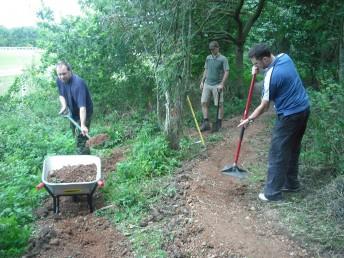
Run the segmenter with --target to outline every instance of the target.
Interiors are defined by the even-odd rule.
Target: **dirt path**
[[[142,227],[159,227],[166,232],[166,243],[164,247],[170,257],[253,257],[257,258],[294,257],[313,257],[310,253],[296,242],[290,238],[286,232],[282,230],[276,216],[266,203],[262,203],[258,200],[257,196],[263,184],[258,185],[236,180],[230,177],[222,175],[220,171],[227,163],[232,161],[236,147],[239,131],[236,127],[238,118],[223,122],[223,128],[219,134],[223,134],[224,140],[209,147],[207,153],[198,158],[187,163],[177,172],[174,181],[170,183],[177,188],[176,194],[164,199],[152,209],[152,213],[147,220],[141,223]],[[60,205],[66,207],[58,217],[52,216],[46,205],[39,213],[41,218],[37,232],[37,238],[32,241],[32,248],[26,257],[134,257],[128,240],[104,219],[88,213],[87,207],[82,207],[82,203],[65,202]],[[246,130],[240,158],[241,167],[250,168],[254,171],[255,166],[264,166],[269,140],[269,131],[264,124],[266,119],[258,119],[253,126]],[[104,162],[104,171],[110,171],[122,157],[122,152],[118,151],[113,153],[113,158]],[[102,207],[103,203],[99,194],[96,198],[96,208]],[[157,216],[164,219],[155,220]]]
[[[238,118],[225,122],[224,135],[225,140],[215,146],[208,151],[208,157],[195,163],[191,171],[187,172],[189,187],[186,200],[190,208],[193,220],[201,229],[199,233],[190,238],[188,244],[182,248],[184,253],[189,253],[193,257],[265,257],[310,257],[307,251],[300,246],[281,231],[280,227],[276,227],[277,221],[271,221],[274,216],[267,216],[265,208],[268,204],[260,202],[257,197],[261,187],[249,185],[247,182],[239,181],[230,177],[222,175],[220,172],[227,163],[233,161],[239,135],[239,130],[235,128]],[[246,131],[240,157],[240,164],[246,168],[265,163],[269,139],[269,131],[262,120],[258,121]]]

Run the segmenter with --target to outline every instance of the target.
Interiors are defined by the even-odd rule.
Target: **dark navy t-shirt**
[[[278,115],[282,115],[286,116],[294,114],[303,111],[309,107],[309,102],[307,93],[304,87],[300,77],[293,62],[290,57],[286,54],[280,54],[275,58],[274,62],[270,64],[265,74],[263,92],[263,100],[272,101],[274,102],[276,111]]]
[[[79,117],[80,111],[80,107],[86,107],[86,113],[87,117],[91,116],[93,112],[93,103],[88,89],[84,80],[77,75],[73,74],[69,82],[65,84],[61,80],[57,78],[56,83],[57,84],[60,96],[64,97],[67,103],[69,109],[72,115],[73,119],[78,120],[81,118]]]

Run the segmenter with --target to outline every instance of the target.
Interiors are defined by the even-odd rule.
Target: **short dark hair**
[[[262,59],[264,57],[269,57],[271,56],[271,52],[269,48],[266,44],[262,43],[260,43],[255,45],[249,50],[248,57],[251,58],[256,58],[258,60]]]
[[[209,44],[209,49],[212,49],[216,47],[217,48],[219,48],[219,43],[216,41],[211,41]]]
[[[62,66],[66,66],[68,71],[71,71],[72,70],[71,66],[68,62],[64,61],[59,61],[56,65],[56,67]]]

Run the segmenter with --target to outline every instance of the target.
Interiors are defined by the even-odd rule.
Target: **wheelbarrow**
[[[93,195],[97,187],[104,187],[104,182],[101,178],[101,161],[99,157],[91,155],[58,155],[56,156],[51,156],[45,159],[43,165],[42,182],[36,186],[36,190],[42,189],[44,187],[53,199],[53,210],[55,214],[60,212],[60,208],[59,206],[60,196],[69,196],[86,195],[89,208],[91,213],[94,211],[93,202]],[[96,170],[96,179],[92,181],[83,182],[61,183],[55,183],[47,181],[48,177],[52,171],[60,169],[66,166],[88,165],[91,164],[95,164],[97,169]]]

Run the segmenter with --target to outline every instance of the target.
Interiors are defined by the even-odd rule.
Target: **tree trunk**
[[[174,149],[179,149],[180,138],[183,130],[182,116],[183,108],[183,101],[186,95],[185,93],[190,81],[191,67],[191,32],[192,34],[191,27],[192,22],[191,15],[191,7],[194,2],[190,0],[182,3],[177,10],[176,16],[175,27],[172,49],[175,51],[175,46],[179,44],[180,59],[175,61],[175,69],[172,69],[171,74],[172,81],[168,81],[170,85],[165,89],[166,106],[165,104],[166,113],[164,127],[164,132],[171,148]]]
[[[176,94],[171,94],[170,90],[165,92],[166,102],[166,114],[164,126],[164,131],[168,141],[170,148],[175,149],[179,149],[180,137],[182,130],[181,110],[182,108],[180,98],[179,96],[174,96],[176,101],[172,101],[171,96],[175,95]],[[176,88],[179,88],[181,86],[176,85]]]
[[[340,83],[344,83],[344,20],[342,17],[341,22],[341,31],[340,40],[339,57],[339,81]]]
[[[236,36],[228,36],[227,41],[228,40],[235,44],[236,48],[236,73],[237,71],[236,80],[236,86],[234,90],[238,97],[242,98],[246,94],[245,89],[243,83],[244,68],[243,61],[244,45],[250,30],[262,12],[266,0],[261,0],[257,3],[256,10],[252,14],[246,21],[241,17],[243,12],[244,4],[245,0],[240,0],[242,1],[238,1],[233,15],[231,15],[237,25],[237,31]]]
[[[243,44],[241,44],[236,46],[236,69],[237,74],[236,91],[236,95],[240,98],[242,98],[244,95],[245,89],[244,91],[243,79],[243,75],[244,71],[243,66]]]

